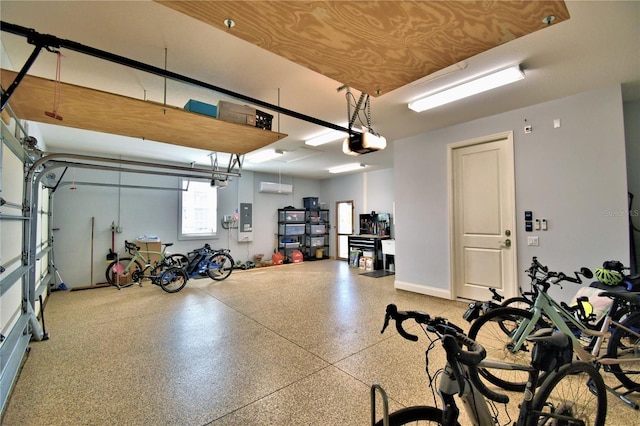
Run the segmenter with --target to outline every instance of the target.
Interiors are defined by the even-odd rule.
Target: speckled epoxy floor
[[[424,371],[425,337],[416,343],[403,340],[392,327],[380,335],[386,304],[395,303],[402,309],[416,309],[447,317],[462,326],[468,327],[462,317],[466,304],[393,289],[394,277],[370,278],[359,275],[363,271],[349,268],[346,262],[326,260],[235,272],[226,281],[214,282],[208,279],[190,280],[185,290],[171,295],[152,285],[124,289],[106,288],[52,294],[44,312],[48,341],[34,342],[3,416],[3,425],[365,425],[370,423],[370,385],[377,381],[388,391],[392,410],[409,405],[433,403]],[[442,348],[436,347],[429,356],[434,369],[443,365]],[[615,401],[624,416],[635,420],[637,413]],[[508,407],[513,420],[517,415],[517,399]],[[503,415],[502,425],[509,420]]]

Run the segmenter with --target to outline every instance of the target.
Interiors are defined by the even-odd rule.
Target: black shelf
[[[278,251],[282,254],[286,261],[291,259],[292,252],[295,250],[301,250],[304,260],[320,260],[317,255],[317,250],[322,249],[322,259],[329,259],[329,209],[278,209]]]

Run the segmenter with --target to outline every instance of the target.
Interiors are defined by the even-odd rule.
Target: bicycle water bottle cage
[[[531,365],[535,368],[541,371],[549,372],[553,370],[557,370],[562,366],[571,362],[573,358],[573,350],[572,343],[567,335],[550,328],[546,328],[538,331],[526,339],[534,343]]]

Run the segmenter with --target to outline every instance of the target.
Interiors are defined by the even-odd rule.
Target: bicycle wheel
[[[443,414],[442,410],[434,407],[420,406],[414,406],[401,409],[389,415],[389,426],[414,425],[443,425]],[[374,426],[383,426],[383,420],[381,420]],[[455,424],[459,426],[458,422]]]
[[[221,281],[227,278],[231,273],[233,269],[234,264],[234,260],[229,254],[225,253],[214,253],[208,260],[208,264],[207,275],[212,279],[217,281]]]
[[[511,348],[512,346],[511,335],[523,321],[531,321],[533,314],[529,311],[507,307],[491,310],[473,322],[469,330],[468,337],[475,340],[483,346],[487,353],[487,359],[528,366],[531,362],[531,351],[533,347],[533,343],[525,342],[518,351],[514,352]],[[506,390],[522,392],[525,388],[529,373],[525,371],[488,368],[480,368],[479,373],[490,382]],[[541,328],[550,327],[544,320],[540,319],[532,331],[532,333]]]
[[[545,381],[536,393],[532,405],[532,409],[526,422],[526,426],[543,425],[574,425],[583,424],[589,426],[604,426],[607,408],[607,399],[604,381],[592,364],[581,362],[573,362],[563,366],[556,372],[551,372]]]
[[[167,257],[167,263],[170,265],[178,267],[183,268],[183,269],[187,267],[189,263],[189,259],[185,255],[181,254],[172,254]]]
[[[121,258],[110,263],[107,268],[105,274],[107,282],[111,285],[121,288],[130,286],[135,282],[139,275],[144,269],[141,263],[137,260],[131,265],[132,257],[124,257],[126,258]],[[125,273],[127,267],[129,267],[128,272]]]
[[[504,300],[501,304],[502,307],[509,307],[521,309],[525,310],[529,310],[533,305],[530,300],[523,297],[515,297]]]
[[[607,358],[612,358],[624,360],[630,360],[634,359],[637,361],[628,361],[618,364],[610,364],[610,369],[618,380],[629,390],[640,390],[640,312],[635,312],[627,317],[621,324],[623,326],[617,326],[612,333],[607,348]]]
[[[177,267],[169,267],[160,273],[160,274],[157,278],[157,282],[161,287],[165,291],[169,293],[175,293],[181,290],[186,284],[188,280],[187,275],[183,268]]]

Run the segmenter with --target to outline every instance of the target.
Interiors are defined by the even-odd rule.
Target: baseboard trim
[[[395,288],[398,289],[427,295],[445,299],[452,300],[451,290],[447,289],[435,288],[433,287],[411,283],[395,280],[394,285]]]

